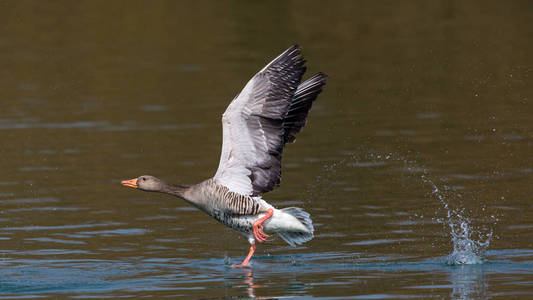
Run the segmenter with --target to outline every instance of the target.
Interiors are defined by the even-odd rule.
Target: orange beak
[[[133,179],[121,181],[121,184],[124,186],[134,188],[138,188],[137,182],[137,178],[135,178]]]

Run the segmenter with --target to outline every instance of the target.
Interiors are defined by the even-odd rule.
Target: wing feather
[[[217,182],[232,191],[243,195],[256,196],[271,190],[280,183],[281,173],[281,158],[285,142],[295,139],[293,135],[300,131],[305,123],[305,119],[313,101],[320,92],[325,80],[321,77],[306,81],[300,89],[299,85],[303,74],[306,70],[300,48],[296,45],[289,48],[267,65],[248,82],[239,95],[234,98],[222,116],[223,132],[223,143],[219,167],[214,177]]]
[[[283,124],[284,128],[284,143],[290,143],[294,142],[296,134],[302,130],[306,123],[306,120],[308,113],[317,97],[322,91],[323,87],[326,83],[328,78],[326,74],[322,73],[317,73],[298,86],[297,90],[291,103]]]

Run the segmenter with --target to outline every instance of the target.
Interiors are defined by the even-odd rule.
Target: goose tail
[[[278,231],[277,234],[286,242],[293,247],[301,244],[306,242],[310,240],[314,237],[314,228],[309,214],[300,208],[294,207],[289,207],[280,210],[296,218],[301,224],[305,230]]]

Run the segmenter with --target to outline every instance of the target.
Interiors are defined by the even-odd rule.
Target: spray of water
[[[440,223],[448,226],[450,230],[450,234],[453,244],[453,251],[446,259],[446,264],[451,265],[482,264],[485,260],[485,252],[489,245],[492,238],[493,232],[492,228],[477,228],[472,225],[472,220],[465,216],[465,209],[454,209],[449,206],[446,195],[432,180],[427,177],[427,174],[423,174],[421,178],[425,183],[429,184],[432,188],[431,194],[439,200],[446,212],[446,217],[435,219]],[[492,215],[491,218],[496,219]],[[445,185],[444,189],[447,189]]]
[[[345,165],[366,166],[376,166],[390,162],[402,162],[406,171],[410,174],[419,173],[423,182],[432,188],[430,195],[438,200],[445,212],[444,217],[434,219],[443,225],[449,230],[451,240],[453,244],[453,252],[447,256],[445,263],[451,265],[462,265],[481,264],[485,262],[485,252],[489,245],[493,236],[493,229],[475,225],[472,219],[465,216],[472,215],[463,209],[454,208],[449,205],[448,199],[462,198],[462,195],[454,191],[445,184],[437,184],[431,180],[426,167],[420,166],[416,161],[410,160],[401,155],[393,153],[382,154],[365,150],[363,157],[356,155],[350,155],[348,158],[344,158],[325,165],[323,174],[317,176],[317,183],[324,182],[331,182],[331,176],[335,174],[338,167],[344,167]],[[498,220],[496,216],[490,216],[492,225],[496,224]],[[329,193],[328,187],[323,187],[320,192]],[[313,187],[313,195],[316,192]]]

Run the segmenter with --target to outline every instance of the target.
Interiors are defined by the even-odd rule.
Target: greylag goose
[[[248,254],[242,263],[232,267],[242,267],[247,266],[256,249],[256,242],[263,243],[271,233],[275,233],[292,246],[312,240],[314,229],[310,215],[300,208],[293,207],[277,209],[262,199],[261,195],[274,189],[280,183],[282,152],[285,144],[294,142],[296,134],[304,127],[309,110],[326,82],[327,76],[320,72],[300,84],[303,75],[306,69],[300,47],[293,45],[267,65],[252,78],[230,104],[222,116],[223,134],[222,150],[218,169],[215,176],[200,183],[188,187],[166,183],[155,177],[147,175],[120,182],[124,186],[152,192],[160,192],[177,196],[206,213],[221,223],[243,234],[251,246]]]

